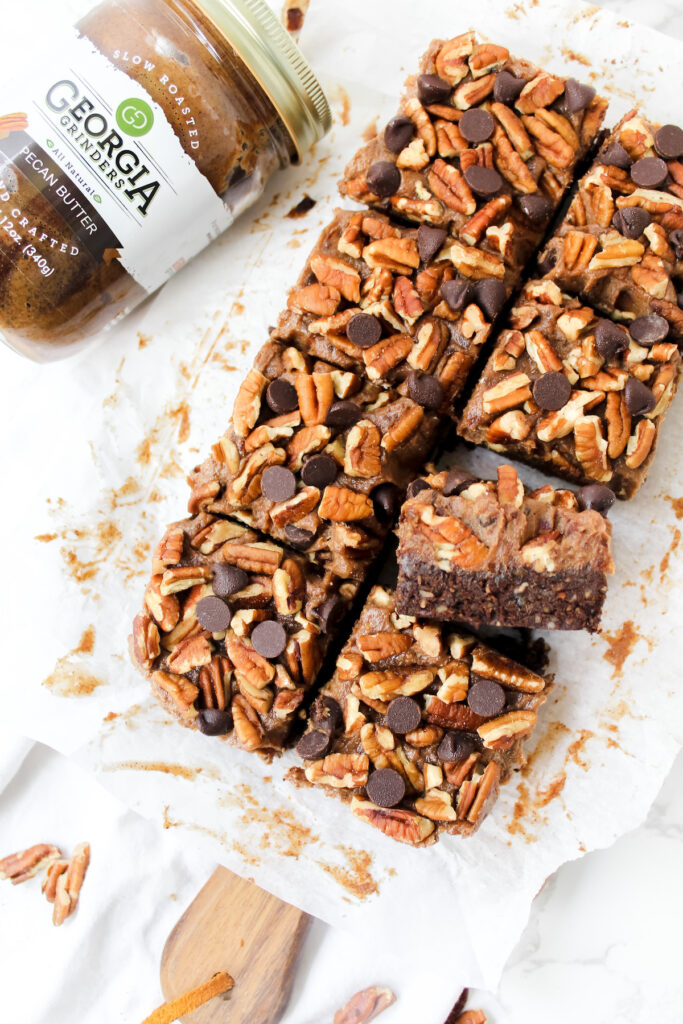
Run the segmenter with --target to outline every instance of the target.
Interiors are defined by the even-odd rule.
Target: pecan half
[[[470,216],[475,213],[477,204],[475,199],[464,177],[458,169],[437,157],[428,173],[428,182],[434,194],[452,210]]]
[[[308,781],[314,784],[328,785],[334,788],[343,788],[350,789],[364,786],[367,782],[370,761],[366,754],[349,754],[337,753],[328,755],[321,760],[315,761],[306,765],[305,774]]]
[[[166,664],[170,671],[178,675],[183,675],[210,662],[212,655],[212,646],[207,636],[202,633],[188,637],[180,642],[167,657]]]
[[[530,379],[526,373],[517,372],[501,379],[497,384],[486,390],[482,397],[482,406],[485,413],[492,414],[497,414],[521,404],[531,398]]]
[[[152,681],[173,700],[181,716],[190,719],[195,718],[197,713],[193,703],[199,695],[198,687],[182,676],[172,675],[161,670],[152,673]]]
[[[412,238],[387,237],[373,241],[363,249],[363,259],[369,267],[386,269],[401,273],[405,273],[417,268],[420,262],[416,241]]]
[[[575,453],[587,476],[601,482],[606,482],[611,480],[613,474],[607,453],[608,442],[604,436],[600,416],[585,416],[578,419],[574,427]]]
[[[543,677],[512,660],[490,649],[478,646],[472,653],[471,671],[475,674],[487,678],[496,680],[509,689],[529,693],[539,693],[545,688],[545,681]]]
[[[471,31],[446,42],[436,55],[435,64],[438,75],[453,86],[457,85],[468,73],[466,58],[472,53],[474,46],[474,35]]]
[[[382,340],[370,348],[363,350],[363,360],[366,366],[368,376],[371,380],[376,381],[386,377],[389,372],[403,361],[411,352],[413,345],[412,339],[406,334],[394,334]]]
[[[240,744],[248,751],[253,751],[259,748],[262,744],[264,733],[257,713],[250,705],[241,694],[233,698],[231,708],[233,719],[234,732]]]
[[[268,383],[266,377],[256,369],[252,368],[248,372],[241,385],[236,398],[233,410],[233,423],[236,433],[241,437],[246,437],[254,426],[259,416],[261,405],[261,396]]]
[[[396,997],[391,990],[385,987],[373,986],[356,993],[345,1006],[335,1013],[333,1024],[368,1024],[393,1003]]]
[[[238,681],[242,680],[259,690],[267,686],[273,679],[275,675],[275,667],[255,650],[249,641],[228,635],[225,640],[225,646],[228,657],[233,666],[236,677]]]
[[[381,436],[378,428],[371,420],[360,420],[352,428],[347,436],[344,460],[344,472],[351,477],[370,478],[378,476],[381,471],[381,451],[380,444]]]
[[[516,740],[528,735],[532,731],[537,719],[536,713],[528,710],[514,711],[482,724],[477,731],[484,744],[487,748],[496,750],[509,749]]]
[[[335,313],[341,300],[341,292],[336,288],[317,283],[293,289],[288,296],[288,308],[297,309],[320,316],[330,316]]]
[[[310,258],[310,268],[320,283],[329,287],[335,288],[349,302],[358,303],[360,299],[360,275],[358,271],[343,260],[324,254],[316,254]]]
[[[417,432],[424,418],[424,409],[416,404],[412,404],[383,436],[381,445],[387,452],[391,452],[405,443]]]
[[[62,856],[60,849],[56,846],[49,844],[37,844],[29,848],[6,856],[0,860],[0,879],[5,880],[9,879],[13,885],[19,884],[35,876],[39,871],[43,870]]]
[[[341,523],[360,520],[374,516],[374,505],[368,496],[343,487],[328,485],[325,489],[318,511],[321,518]]]
[[[549,107],[564,91],[565,85],[561,79],[544,72],[542,72],[526,84],[522,90],[515,104],[517,110],[524,114],[533,114],[540,108]]]
[[[435,827],[434,823],[428,819],[410,811],[397,808],[388,809],[379,807],[370,801],[354,798],[351,803],[352,812],[362,820],[379,829],[393,839],[411,845],[418,845],[426,840],[432,833]]]
[[[651,420],[641,419],[637,424],[635,432],[629,439],[626,450],[626,465],[632,469],[637,469],[644,463],[653,448],[657,430],[656,426]]]
[[[361,634],[356,641],[366,660],[371,663],[380,661],[409,650],[413,645],[413,639],[410,635],[401,633],[381,632],[382,633]]]
[[[144,669],[150,669],[160,652],[160,636],[158,627],[149,615],[140,612],[134,619],[133,628],[133,652],[136,662]]]

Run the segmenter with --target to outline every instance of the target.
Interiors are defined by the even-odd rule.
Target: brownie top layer
[[[611,525],[598,510],[590,508],[582,509],[573,491],[546,486],[526,492],[513,466],[499,466],[497,482],[470,478],[457,469],[425,477],[427,486],[406,502],[401,515],[399,559],[422,556],[431,561],[436,557],[445,567],[477,571],[507,571],[516,567],[543,572],[580,571],[588,566],[594,571],[609,573],[615,571],[611,556]]]

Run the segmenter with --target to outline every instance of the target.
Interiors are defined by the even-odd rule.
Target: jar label
[[[33,221],[27,209],[10,209],[0,226],[15,244],[27,243],[21,253],[34,259],[45,248],[41,273],[47,278],[54,270],[50,263],[50,245],[59,244],[59,251],[77,258],[82,248],[106,264],[117,258],[132,277],[148,292],[153,292],[231,223],[231,213],[182,147],[159,104],[138,84],[75,31],[51,51],[57,56],[34,65],[30,81],[8,83],[0,93],[0,212],[11,207],[17,171],[46,199],[71,232],[69,243],[52,238]]]

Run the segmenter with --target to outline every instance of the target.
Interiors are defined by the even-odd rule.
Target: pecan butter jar
[[[329,130],[331,119],[325,96],[307,63],[263,0],[105,0],[70,30],[32,70],[30,79],[0,85],[0,338],[16,350],[40,362],[73,353],[97,333],[117,321],[158,288],[260,196],[271,173],[294,162]]]

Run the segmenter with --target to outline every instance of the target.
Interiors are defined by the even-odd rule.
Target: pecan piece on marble
[[[14,886],[35,876],[38,872],[47,868],[62,856],[60,849],[56,845],[42,843],[6,856],[0,860],[0,880],[10,880]]]
[[[372,986],[354,994],[347,1004],[335,1013],[333,1024],[368,1024],[393,1003],[396,998],[392,991],[386,987]]]
[[[77,907],[82,886],[90,861],[90,848],[88,843],[82,843],[77,846],[65,872],[59,875],[56,882],[55,895],[53,906],[53,925],[58,926],[74,913]]]

